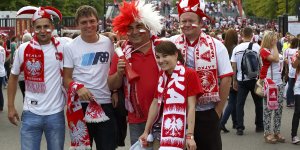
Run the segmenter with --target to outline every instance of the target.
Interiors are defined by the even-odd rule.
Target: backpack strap
[[[246,50],[252,50],[253,43],[251,41],[248,46],[248,47],[243,54],[243,55],[242,57],[243,59],[246,52]],[[245,68],[241,67],[242,73],[242,81],[243,81],[245,77],[244,76],[244,69]],[[243,65],[243,60],[242,58],[241,64],[242,67]]]
[[[250,42],[247,49],[252,50],[253,44],[254,43]]]

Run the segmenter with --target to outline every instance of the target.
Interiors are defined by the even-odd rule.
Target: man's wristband
[[[186,135],[186,139],[189,139],[194,140],[194,136],[192,135]]]

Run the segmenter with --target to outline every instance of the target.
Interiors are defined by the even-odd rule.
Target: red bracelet
[[[193,141],[194,137],[193,135],[192,135],[186,135],[186,139],[192,139]]]

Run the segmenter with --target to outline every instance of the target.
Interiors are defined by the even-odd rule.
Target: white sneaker
[[[299,137],[295,136],[293,137],[292,138],[292,143],[294,144],[298,144],[300,141]]]

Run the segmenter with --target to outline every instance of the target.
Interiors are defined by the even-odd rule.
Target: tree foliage
[[[15,11],[19,9],[24,6],[30,5],[35,6],[53,6],[58,9],[62,12],[63,16],[74,16],[77,8],[82,5],[90,5],[96,8],[99,14],[99,16],[103,16],[104,12],[104,1],[106,4],[113,3],[114,0],[5,0],[1,0],[0,6],[0,10]],[[289,6],[288,9],[289,9],[288,14],[291,15],[296,15],[297,8],[296,7],[297,4],[300,3],[300,0],[242,0],[243,2],[243,8],[247,15],[261,17],[269,19],[273,19],[282,14],[286,12],[286,1],[288,1]],[[205,0],[208,1],[223,1],[221,0]],[[123,0],[115,0],[121,2]],[[228,2],[232,0],[226,0]]]
[[[300,0],[247,0],[243,0],[243,8],[247,15],[255,16],[270,19],[274,19],[283,14],[286,13],[286,2],[288,1],[288,14],[291,15],[296,15],[297,11],[297,9],[296,7],[299,2],[300,4]]]
[[[20,9],[21,7],[29,5],[34,6],[52,6],[58,9],[62,12],[63,16],[74,16],[75,13],[77,8],[82,5],[89,5],[95,7],[98,12],[99,16],[103,16],[104,10],[104,1],[107,3],[111,3],[114,1],[112,0],[1,0],[0,6],[0,10],[5,11],[16,11]],[[122,0],[117,0],[120,1]]]

